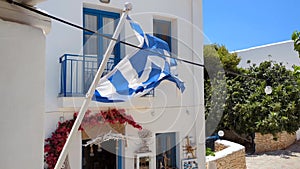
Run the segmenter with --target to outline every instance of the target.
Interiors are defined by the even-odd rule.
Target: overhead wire
[[[135,48],[142,50],[146,50],[145,49],[136,45],[123,41],[116,39],[106,35],[100,33],[96,31],[91,30],[75,24],[65,20],[52,15],[46,13],[36,9],[31,6],[17,2],[16,2],[12,0],[6,0],[11,4],[13,4],[31,11],[41,15],[47,17],[65,24],[76,28],[79,29],[92,33],[97,35],[123,44]],[[191,61],[176,57],[174,57],[166,55],[152,51],[148,50],[150,52],[157,55],[166,57],[170,58],[175,59],[182,62],[197,66],[204,67],[204,64],[196,63]]]
[[[252,79],[265,81],[268,79],[264,79],[260,78],[247,75],[239,73],[234,72],[226,70],[224,72],[229,74],[238,76]]]
[[[46,13],[36,9],[33,7],[32,6],[21,3],[11,0],[7,0],[8,3],[24,8],[30,11],[34,12],[38,14],[52,19],[75,28],[92,33],[107,39],[115,41],[131,47],[136,48],[141,50],[145,50],[143,48],[133,44],[123,41],[116,39],[106,35],[100,33],[96,31],[91,30],[78,25],[65,20],[60,18]],[[157,55],[166,57],[170,58],[175,59],[182,62],[196,66],[199,66],[205,68],[205,66],[204,64],[196,63],[195,62],[180,58],[166,55],[152,51],[148,50],[150,52]],[[248,78],[252,78],[257,79],[264,80],[266,79],[262,79],[241,74],[225,70],[227,71],[224,72],[231,74],[239,76],[247,77]]]

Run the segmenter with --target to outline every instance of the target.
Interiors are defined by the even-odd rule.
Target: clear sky
[[[290,40],[292,32],[296,30],[300,31],[300,0],[203,0],[203,19],[204,33],[208,40],[207,42],[225,45],[230,51],[243,49],[247,48],[281,41]]]

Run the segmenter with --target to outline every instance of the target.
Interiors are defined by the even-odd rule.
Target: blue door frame
[[[83,25],[87,24],[86,23],[84,15],[86,14],[90,15],[97,16],[97,32],[98,30],[100,34],[103,34],[102,29],[104,25],[103,24],[103,18],[110,18],[116,20],[120,18],[120,14],[111,12],[98,10],[86,8],[83,8]],[[107,50],[105,49],[103,49],[101,45],[103,44],[103,38],[105,37],[98,37],[98,57],[100,57],[98,63],[99,65],[101,62],[102,58],[101,54],[105,54],[103,53]],[[120,60],[120,43],[117,43],[115,46],[114,50],[115,58],[114,57],[115,64],[119,62]],[[88,39],[86,39],[84,35],[93,35],[93,33],[92,32],[84,31],[83,34],[83,44],[85,44],[86,43]],[[114,25],[116,27],[118,23],[119,22],[115,22]],[[113,35],[105,34],[107,36],[111,36]]]
[[[122,147],[123,143],[122,140],[118,140],[118,145],[117,160],[117,168],[119,169],[123,169],[124,168],[123,165],[123,145]]]
[[[97,17],[97,30],[93,30],[99,32],[97,33],[103,34],[103,30],[102,29],[104,25],[103,24],[103,18],[110,18],[116,20],[120,19],[120,15],[121,14],[107,11],[98,10],[87,8],[83,8],[83,25],[85,26],[86,25],[85,14],[95,16]],[[103,49],[103,39],[104,37],[97,36],[97,68],[98,68],[103,58],[103,54],[105,53],[106,49]],[[118,141],[118,152],[116,152],[117,160],[116,158],[117,168],[119,169],[123,169],[123,146],[122,141]],[[114,53],[114,59],[113,57],[114,67],[120,60],[120,43],[116,43],[113,53]],[[83,54],[84,52],[83,61],[83,79],[85,79],[86,73],[84,72],[86,69],[87,65],[85,65],[85,59],[86,52],[84,47],[83,49]],[[85,36],[86,35],[93,35],[93,33],[88,31],[83,31],[83,45],[85,45],[88,40]],[[116,27],[118,23],[119,22],[115,22],[113,27]],[[112,37],[112,34],[106,34],[104,35]],[[90,86],[90,84],[82,84],[85,86]]]
[[[97,57],[96,55],[97,62],[96,60],[97,65],[93,65],[87,64],[91,62],[84,57],[89,54],[86,50],[84,46],[83,50],[83,78],[84,84],[83,84],[85,92],[87,91],[94,76],[97,69],[100,65],[102,61],[104,53],[108,49],[104,49],[103,46],[104,40],[108,40],[103,38],[106,38],[104,37],[95,35],[91,32],[87,31],[83,31],[83,46],[84,44],[85,46],[89,39],[85,36],[91,36],[93,35],[97,37],[95,42],[97,43],[96,46],[96,51]],[[110,19],[117,20],[120,18],[120,14],[112,12],[93,9],[87,8],[83,8],[83,25],[86,26],[86,22],[85,15],[89,15],[97,17],[96,21],[97,26],[96,30],[92,30],[97,32],[106,36],[112,37],[112,34],[104,34],[102,29],[104,25],[103,24],[104,18],[108,18]],[[107,70],[104,71],[109,71],[120,61],[120,43],[116,43],[113,53],[114,55],[113,61],[113,65],[109,68],[110,70],[105,69]],[[118,23],[119,22],[114,22],[114,27],[116,27]]]

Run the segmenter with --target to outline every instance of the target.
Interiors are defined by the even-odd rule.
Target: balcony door
[[[84,31],[83,38],[83,46],[84,44],[83,51],[84,55],[83,59],[84,63],[83,64],[83,80],[84,92],[87,92],[92,81],[95,75],[97,70],[101,63],[103,59],[104,54],[107,49],[110,39],[103,37],[88,31]],[[83,11],[83,24],[85,28],[99,33],[109,37],[112,37],[116,27],[118,23],[118,19],[120,18],[120,14],[106,11],[84,8]],[[110,57],[106,67],[104,73],[105,74],[113,68],[120,60],[120,45],[121,44],[117,43]]]

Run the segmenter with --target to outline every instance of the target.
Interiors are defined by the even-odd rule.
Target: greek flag
[[[127,18],[140,44],[139,47],[142,48],[137,50],[130,54],[125,57],[115,66],[113,70],[101,78],[96,88],[94,95],[93,100],[101,102],[123,102],[130,99],[132,97],[145,95],[157,86],[164,80],[168,80],[175,83],[179,89],[183,92],[185,88],[183,82],[177,77],[171,73],[171,67],[177,66],[175,59],[169,58],[164,56],[170,56],[168,44],[164,41],[156,37],[144,33],[139,24],[135,22],[128,16]]]

